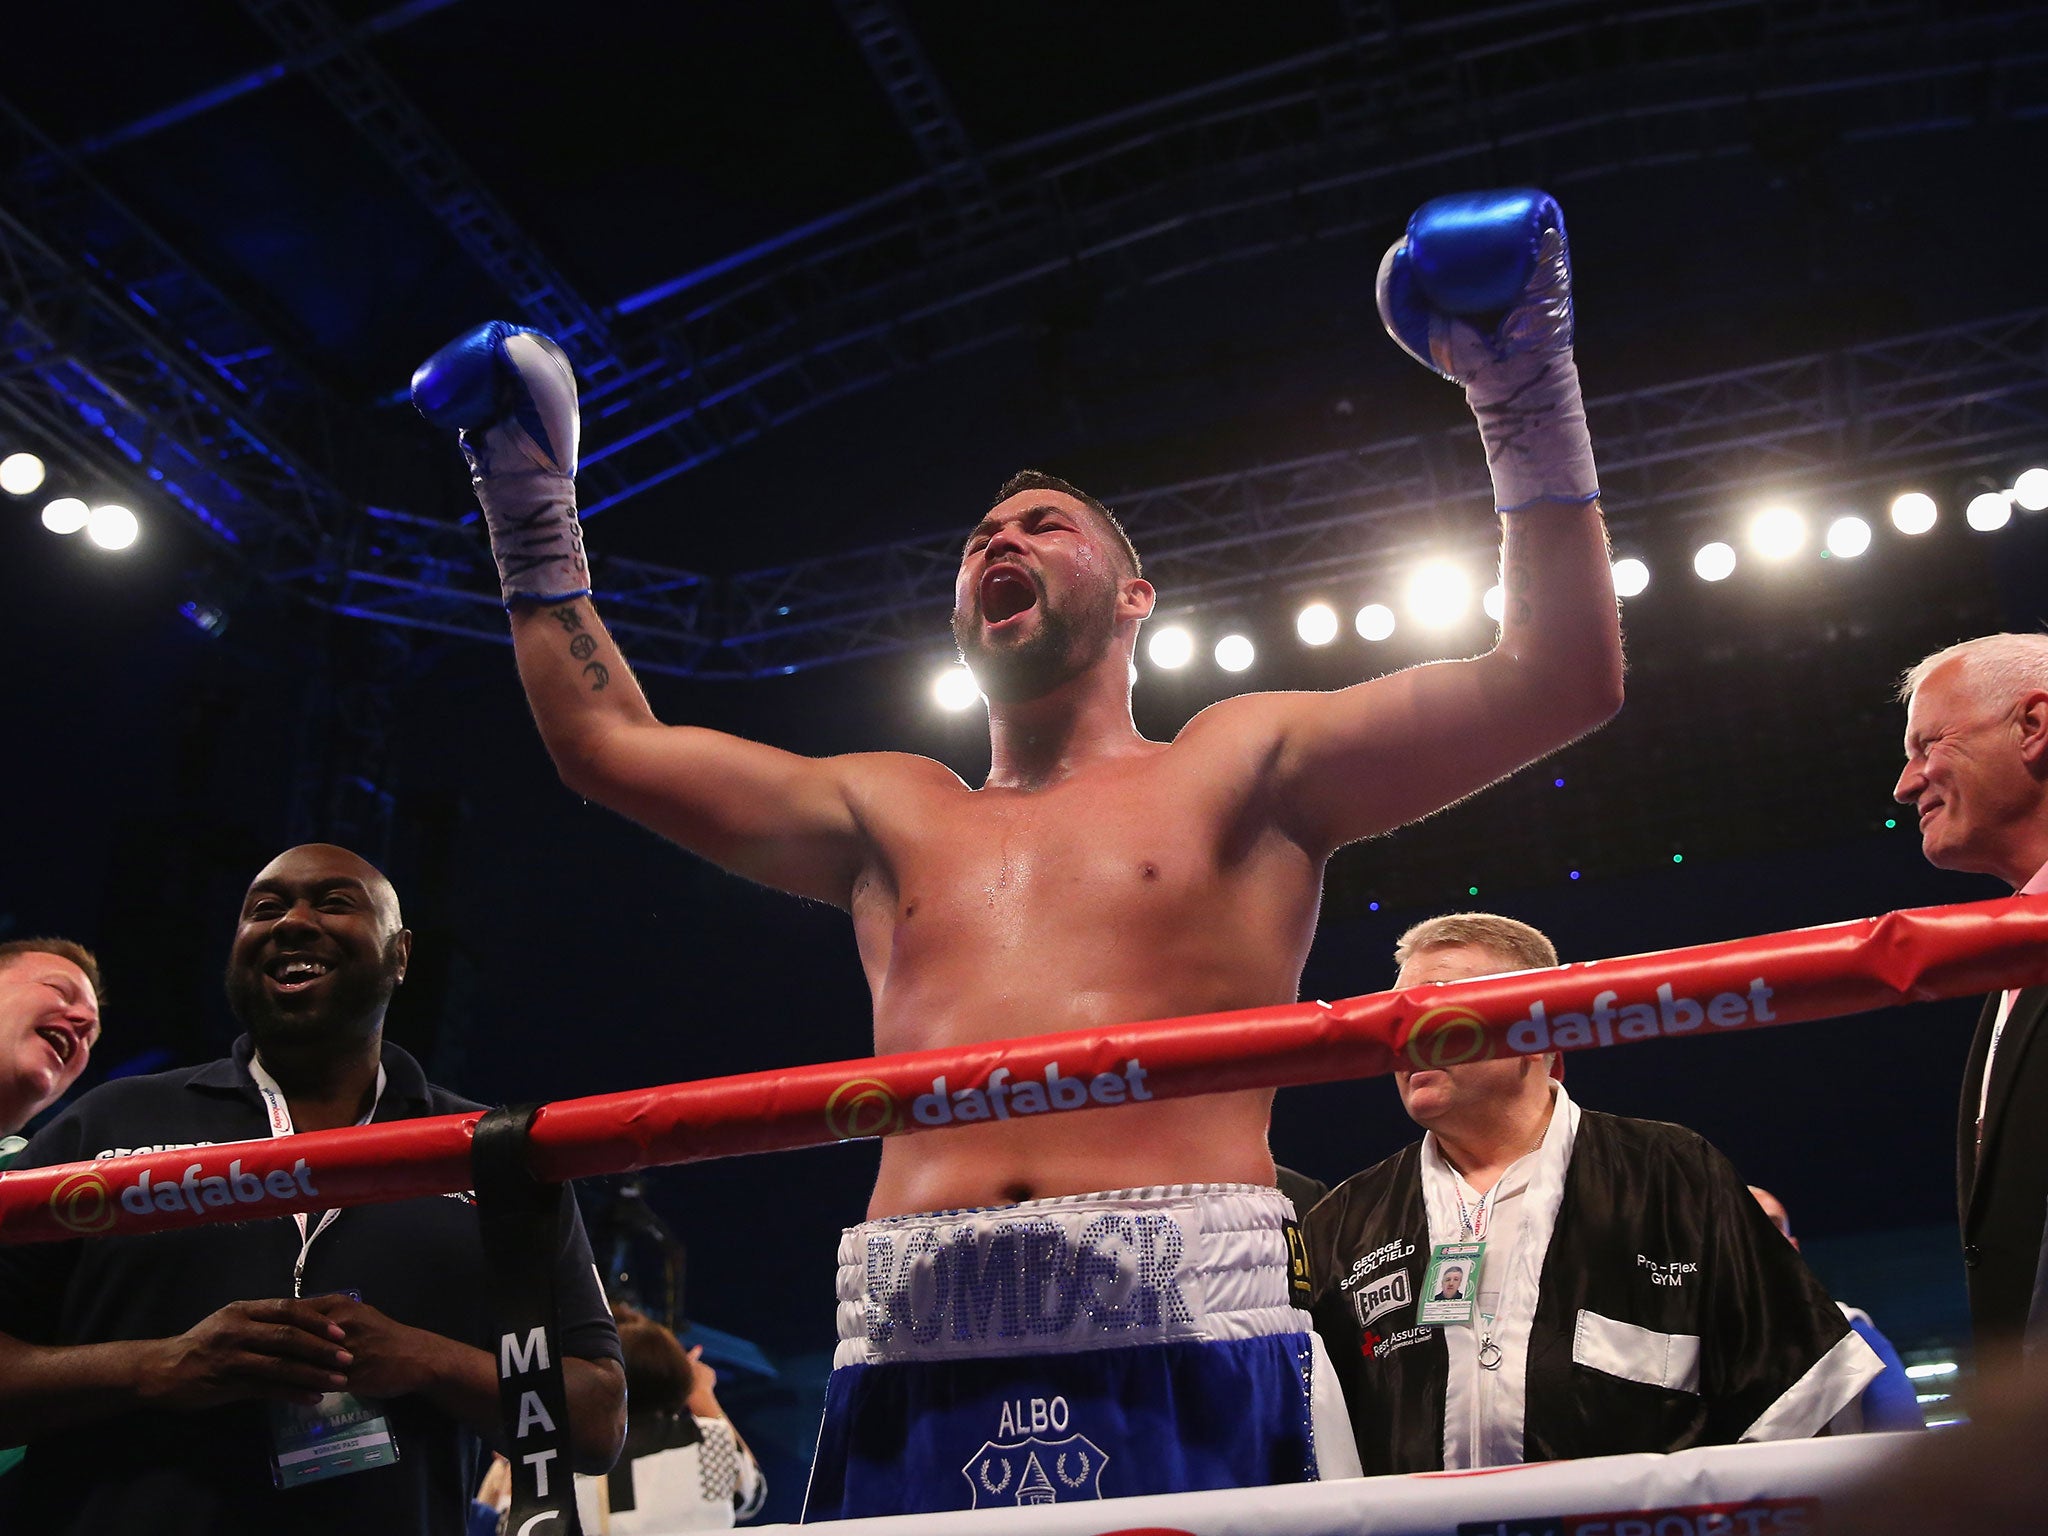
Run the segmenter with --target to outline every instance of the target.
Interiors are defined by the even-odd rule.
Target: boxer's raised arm
[[[1299,838],[1322,851],[1429,814],[1592,730],[1619,709],[1622,696],[1621,642],[1592,452],[1572,349],[1574,321],[1569,253],[1561,211],[1543,192],[1519,189],[1436,199],[1419,210],[1380,267],[1377,298],[1389,332],[1416,360],[1463,386],[1480,428],[1503,524],[1503,628],[1495,649],[1475,659],[1419,667],[1330,695],[1302,695],[1274,704],[1279,805]]]
[[[776,888],[845,906],[865,852],[849,800],[848,759],[812,759],[714,730],[661,724],[587,597],[550,604],[516,604],[511,618],[518,670],[542,737],[564,783],[577,794],[606,806],[742,876]]]
[[[782,890],[847,905],[863,852],[841,759],[808,759],[715,731],[660,725],[592,604],[574,490],[580,434],[576,387],[568,359],[550,339],[523,327],[493,321],[460,336],[418,368],[411,383],[414,402],[429,422],[459,429],[512,624],[519,673],[548,750],[568,786],[735,872]]]
[[[1269,695],[1245,702],[1267,710],[1280,747],[1274,757],[1279,803],[1290,833],[1318,853],[1406,824],[1455,802],[1598,727],[1621,706],[1621,646],[1605,538],[1597,506],[1550,508],[1508,519],[1504,537],[1503,582],[1506,604],[1500,640],[1493,650],[1477,658],[1420,665],[1333,693]]]

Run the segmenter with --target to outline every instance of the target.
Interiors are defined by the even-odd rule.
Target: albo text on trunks
[[[1008,1067],[997,1067],[990,1073],[986,1089],[967,1088],[950,1091],[943,1075],[932,1080],[931,1092],[917,1096],[910,1107],[913,1120],[927,1126],[1040,1114],[1055,1111],[1150,1100],[1153,1096],[1145,1086],[1147,1073],[1136,1058],[1131,1058],[1121,1072],[1101,1072],[1090,1078],[1062,1076],[1057,1061],[1047,1064],[1042,1082],[1034,1077],[1011,1081]]]

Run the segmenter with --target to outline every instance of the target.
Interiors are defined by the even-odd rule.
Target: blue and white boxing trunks
[[[1008,1206],[891,1218],[848,1229],[839,1248],[838,1344],[804,1518],[812,1520],[995,1507],[1315,1480],[1359,1474],[1347,1414],[1308,1314],[1290,1303],[1284,1196],[1263,1185],[1185,1185],[1046,1199]]]

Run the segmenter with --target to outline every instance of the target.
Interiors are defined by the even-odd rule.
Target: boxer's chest
[[[1227,877],[1221,828],[1228,816],[1220,795],[1187,775],[1152,765],[1037,791],[982,790],[937,800],[922,817],[903,819],[884,844],[884,885],[891,889],[890,922],[904,928],[947,926],[1004,935],[1080,928],[1113,914],[1122,927],[1144,923],[1147,913],[1169,913],[1211,897]]]

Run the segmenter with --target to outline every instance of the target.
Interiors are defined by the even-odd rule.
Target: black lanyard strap
[[[528,1132],[539,1105],[525,1104],[492,1109],[476,1124],[471,1155],[482,1241],[495,1281],[499,1332],[497,1354],[503,1441],[512,1469],[513,1496],[506,1528],[509,1536],[583,1536],[576,1505],[572,1463],[573,1455],[553,1271],[566,1224],[569,1196],[567,1187],[539,1182],[528,1168]]]

